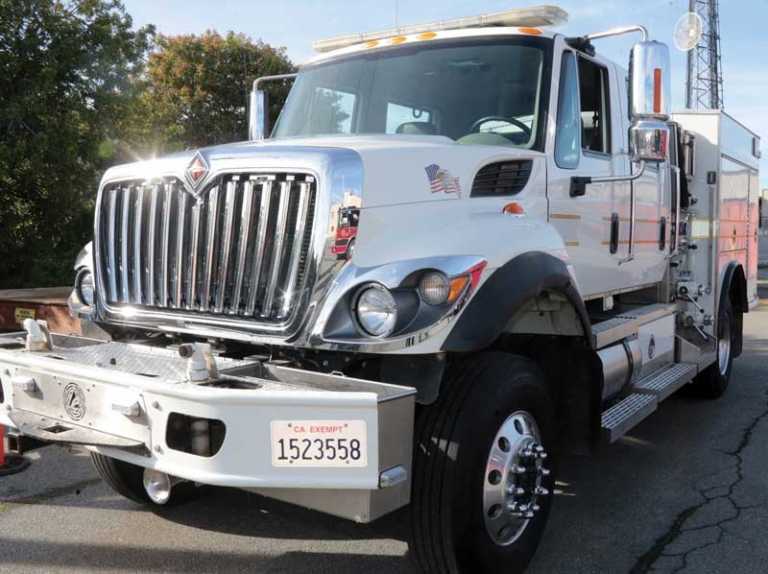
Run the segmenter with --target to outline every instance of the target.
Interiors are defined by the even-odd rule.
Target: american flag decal
[[[441,168],[436,164],[432,164],[424,168],[430,184],[430,189],[432,193],[455,193],[460,194],[460,188],[459,179],[452,176],[448,171]]]

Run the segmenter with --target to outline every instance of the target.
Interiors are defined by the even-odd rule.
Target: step
[[[628,311],[624,311],[608,320],[596,323],[592,327],[593,344],[595,349],[600,349],[637,333],[638,329],[643,325],[672,314],[676,313],[676,305],[657,303],[636,308]]]
[[[633,388],[634,393],[638,393],[655,395],[659,402],[662,401],[686,384],[697,374],[697,365],[690,363],[678,363],[659,372],[654,373],[638,381]]]
[[[602,413],[602,426],[603,432],[609,443],[614,442],[623,436],[632,428],[656,410],[658,403],[658,398],[654,394],[632,393]]]

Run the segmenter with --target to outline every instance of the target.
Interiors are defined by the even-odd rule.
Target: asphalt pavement
[[[574,457],[564,460],[556,502],[544,540],[529,571],[533,574],[574,573],[705,573],[751,574],[768,570],[768,308],[764,306],[745,317],[745,354],[736,361],[731,386],[721,400],[708,401],[677,394],[662,404],[661,408],[628,436],[590,458]],[[215,489],[197,501],[179,508],[148,510],[116,496],[97,478],[87,456],[53,446],[28,454],[33,463],[25,473],[0,479],[0,573],[54,572],[146,572],[371,573],[412,572],[406,547],[407,509],[370,525],[362,526],[236,490]]]

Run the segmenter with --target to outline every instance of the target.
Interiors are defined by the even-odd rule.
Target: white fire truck
[[[180,502],[202,484],[236,487],[365,523],[410,504],[413,555],[424,572],[523,571],[542,537],[555,490],[557,454],[565,449],[583,451],[620,438],[683,386],[713,399],[725,392],[742,345],[742,318],[756,303],[759,137],[720,111],[670,113],[669,50],[638,25],[574,38],[541,29],[564,19],[561,9],[542,7],[320,42],[317,57],[300,69],[278,121],[266,138],[266,96],[257,81],[251,99],[251,137],[245,141],[112,168],[104,176],[98,193],[93,240],[77,260],[71,310],[110,334],[100,339],[57,335],[29,319],[23,332],[0,337],[0,422],[20,436],[87,447],[100,474],[117,492],[139,503]],[[596,53],[599,38],[638,33],[627,71]],[[338,214],[347,208],[357,212],[354,254],[336,254]]]

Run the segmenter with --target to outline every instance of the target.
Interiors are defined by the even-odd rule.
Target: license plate
[[[365,467],[367,463],[367,432],[365,420],[299,420],[297,421],[271,421],[272,466],[313,467]]]

